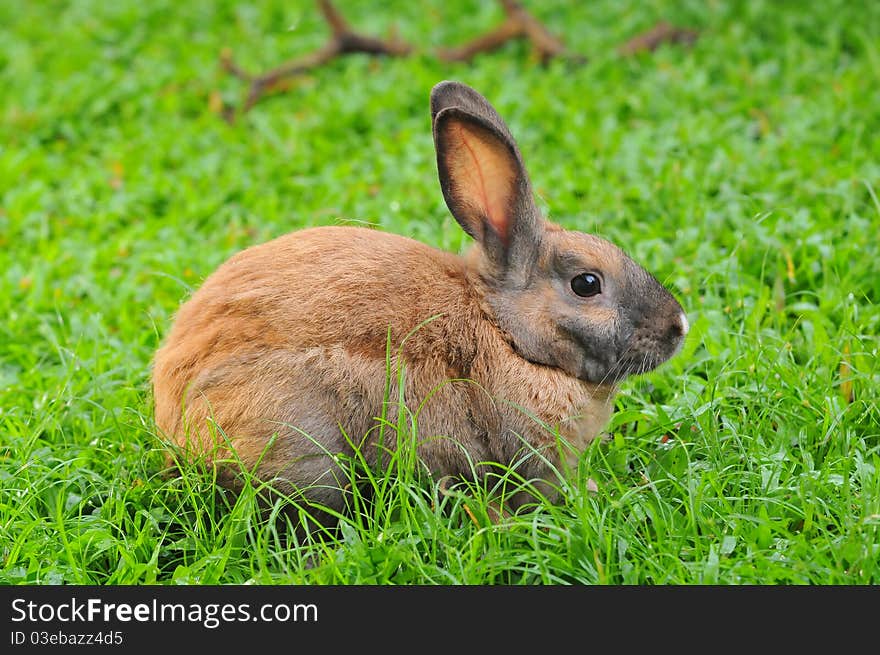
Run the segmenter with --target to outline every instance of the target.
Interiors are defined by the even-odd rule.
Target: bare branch
[[[476,54],[496,49],[508,41],[517,38],[525,38],[529,39],[541,62],[545,63],[552,58],[565,54],[566,50],[564,45],[558,38],[551,34],[547,28],[524,8],[521,3],[515,0],[500,0],[506,16],[504,22],[493,30],[463,45],[439,50],[437,56],[447,61],[467,61],[473,58]]]
[[[637,35],[618,47],[618,53],[625,56],[630,56],[640,52],[655,51],[662,43],[678,43],[689,46],[695,42],[699,35],[698,31],[674,26],[667,22],[661,22],[650,29]]]
[[[331,29],[331,36],[327,43],[317,50],[290,61],[259,75],[253,75],[245,71],[235,63],[229,50],[225,49],[221,54],[221,66],[229,73],[249,83],[249,89],[241,111],[247,111],[257,103],[266,93],[277,87],[282,80],[299,74],[324,64],[337,56],[355,53],[364,53],[372,55],[401,56],[411,52],[411,46],[395,37],[387,40],[383,40],[354,32],[329,0],[318,0],[318,7]],[[224,113],[231,122],[231,112]]]

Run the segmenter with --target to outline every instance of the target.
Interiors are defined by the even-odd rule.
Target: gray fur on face
[[[487,298],[499,325],[509,335],[513,348],[523,357],[535,363],[559,368],[571,375],[592,383],[616,383],[631,375],[648,372],[670,358],[680,347],[687,330],[683,310],[675,298],[651,275],[613,244],[591,235],[578,235],[561,241],[558,231],[544,234],[545,247],[552,249],[552,255],[529,261],[530,274],[526,276],[508,276],[497,279],[488,287]],[[593,298],[580,298],[571,289],[571,279],[584,272],[596,273],[602,281],[602,292]],[[526,286],[510,282],[524,277],[528,279]]]

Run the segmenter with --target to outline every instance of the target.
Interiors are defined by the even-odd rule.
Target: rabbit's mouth
[[[661,335],[650,332],[636,332],[628,344],[624,353],[620,356],[610,372],[617,382],[630,375],[639,375],[649,372],[665,362],[678,352],[682,345],[688,329],[687,320],[682,312],[680,320],[676,321],[674,326]]]
[[[574,339],[580,350],[578,378],[594,384],[616,384],[633,375],[639,375],[652,371],[672,357],[680,348],[684,340],[684,335],[657,335],[652,331],[636,330],[622,348],[600,340],[588,341],[582,338]],[[682,326],[681,333],[687,329]]]
[[[670,355],[664,357],[654,353],[643,352],[630,354],[619,359],[610,372],[616,383],[631,375],[640,375],[651,371],[669,359]]]

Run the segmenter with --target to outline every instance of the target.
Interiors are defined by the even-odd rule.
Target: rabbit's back
[[[297,231],[237,253],[207,278],[201,288],[179,310],[168,344],[212,340],[209,350],[235,349],[261,341],[268,345],[305,346],[342,341],[354,347],[373,347],[378,330],[380,347],[389,324],[401,328],[424,312],[449,310],[449,302],[459,303],[466,293],[462,258],[404,237],[363,228],[328,226]]]

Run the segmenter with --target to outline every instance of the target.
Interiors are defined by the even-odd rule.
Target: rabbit
[[[157,428],[188,457],[206,459],[217,467],[220,486],[238,489],[243,468],[282,493],[295,495],[332,516],[344,511],[347,479],[336,455],[360,453],[370,465],[382,465],[377,421],[386,398],[387,356],[393,367],[405,363],[403,398],[408,408],[419,406],[417,456],[434,477],[484,480],[495,462],[511,467],[556,502],[560,471],[576,466],[580,453],[607,426],[618,385],[628,376],[648,372],[675,355],[689,331],[681,304],[651,275],[616,246],[594,235],[562,229],[541,216],[519,148],[501,117],[481,94],[461,82],[443,81],[429,95],[440,188],[451,215],[475,243],[463,256],[440,250],[409,238],[364,227],[324,226],[302,229],[237,253],[219,267],[179,309],[166,340],[154,356],[152,377]],[[521,491],[507,499],[513,511],[525,504],[532,496]]]

